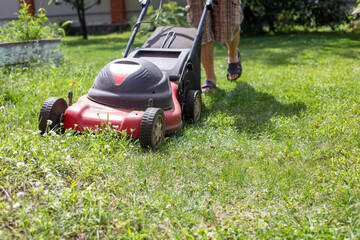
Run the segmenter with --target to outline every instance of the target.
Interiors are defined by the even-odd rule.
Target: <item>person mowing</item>
[[[241,0],[219,0],[219,4],[213,6],[212,14],[207,16],[205,23],[205,28],[202,39],[201,54],[201,62],[205,71],[206,76],[206,80],[202,86],[202,92],[208,92],[216,87],[216,76],[214,68],[214,49],[213,42],[216,41],[226,44],[228,48],[228,58],[227,79],[230,81],[234,81],[240,77],[242,73],[241,58],[238,47],[240,39],[240,26],[243,20],[243,15],[241,7]],[[186,8],[189,25],[193,27],[197,27],[201,17],[205,0],[187,0],[187,4]]]

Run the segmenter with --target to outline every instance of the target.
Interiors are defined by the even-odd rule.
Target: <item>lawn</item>
[[[73,90],[75,100],[87,92],[100,69],[108,62],[120,58],[130,33],[91,37],[87,42],[77,37],[64,38],[63,60],[59,65],[39,63],[13,68],[2,68],[0,75],[0,239],[230,239],[241,238],[360,239],[360,86],[360,34],[326,33],[250,37],[242,39],[240,45],[243,62],[243,76],[236,82],[226,81],[226,46],[216,45],[216,69],[219,88],[203,96],[204,109],[201,122],[194,125],[185,125],[182,131],[167,137],[161,147],[155,151],[141,149],[138,141],[108,133],[90,134],[72,134],[40,136],[37,130],[39,111],[44,100],[51,96],[66,98],[68,90]],[[137,38],[137,46],[147,37]]]

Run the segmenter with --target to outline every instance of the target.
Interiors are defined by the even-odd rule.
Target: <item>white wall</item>
[[[47,12],[48,17],[50,22],[65,21],[69,20],[74,21],[73,25],[79,25],[76,10],[72,9],[70,5],[64,3],[60,5],[51,4],[51,5],[48,4],[49,0],[34,0],[35,10],[36,11],[40,8],[44,8]],[[110,0],[102,0],[101,4],[90,9],[86,13],[86,20],[88,25],[109,24],[111,23]],[[5,23],[12,19],[17,19],[16,14],[19,9],[19,0],[0,0],[0,24]],[[126,8],[126,15],[128,20],[133,16],[137,17],[141,9],[141,7],[138,0],[125,0]],[[151,3],[157,10],[160,0],[152,0]],[[186,6],[186,0],[176,0],[180,6]],[[164,4],[168,2],[167,0],[163,0]],[[86,2],[93,2],[90,0],[86,0]]]
[[[63,2],[61,5],[56,5],[53,3],[50,5],[48,4],[49,0],[34,0],[35,10],[36,12],[41,8],[45,9],[50,22],[66,21],[71,20],[75,26],[79,24],[76,10],[71,8],[71,6]],[[86,20],[88,25],[111,24],[110,4],[110,0],[103,0],[99,6],[95,6],[86,11]],[[17,19],[16,14],[19,10],[19,0],[0,0],[0,23],[5,23],[12,19]],[[92,0],[86,0],[87,4],[93,2]]]
[[[47,16],[51,22],[61,21],[65,21],[69,20],[73,21],[73,25],[79,25],[76,9],[72,9],[70,4],[63,3],[60,5],[56,5],[53,3],[50,5],[48,4],[49,0],[35,0],[35,9],[44,8],[47,12]],[[102,0],[100,6],[96,5],[86,11],[86,20],[88,25],[109,24],[111,23],[110,6],[110,0]],[[89,4],[94,1],[89,0],[84,1]]]

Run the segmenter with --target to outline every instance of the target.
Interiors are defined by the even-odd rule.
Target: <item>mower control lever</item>
[[[176,31],[169,31],[166,36],[162,44],[161,48],[164,48],[166,43],[168,43],[166,47],[167,48],[169,48],[172,42],[174,41],[176,33],[174,32]]]
[[[74,92],[70,91],[68,92],[69,106],[71,106],[72,105],[73,93]]]

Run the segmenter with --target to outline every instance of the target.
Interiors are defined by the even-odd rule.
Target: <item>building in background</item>
[[[88,26],[98,26],[115,25],[127,23],[131,17],[138,14],[141,8],[138,0],[102,0],[100,5],[95,6],[86,11],[86,20]],[[30,10],[34,14],[41,8],[45,9],[50,22],[56,22],[73,21],[73,26],[79,26],[76,10],[71,8],[69,4],[64,3],[60,5],[56,5],[53,3],[50,5],[48,4],[49,0],[23,0],[32,6]],[[0,23],[2,24],[10,21],[16,18],[16,14],[20,8],[20,0],[0,0]],[[185,6],[187,0],[176,0],[180,6]],[[156,9],[158,6],[159,0],[154,0],[150,2]],[[93,0],[84,0],[92,4]],[[164,3],[167,3],[167,0],[163,0]],[[53,0],[59,2],[60,0]]]

